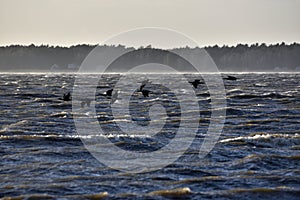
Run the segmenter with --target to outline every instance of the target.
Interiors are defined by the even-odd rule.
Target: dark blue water
[[[74,75],[42,74],[0,74],[0,153],[1,157],[0,168],[0,197],[15,197],[21,199],[95,199],[105,197],[117,199],[159,199],[172,198],[197,199],[299,199],[300,193],[300,74],[235,74],[237,81],[224,81],[227,97],[226,120],[222,134],[212,151],[203,160],[198,157],[202,133],[206,131],[209,123],[210,113],[210,96],[205,86],[195,89],[201,108],[198,135],[200,139],[195,141],[187,151],[175,162],[157,171],[134,174],[120,172],[104,165],[92,156],[84,146],[75,129],[71,102],[65,102],[59,99],[65,92],[72,91],[74,80]],[[163,137],[143,137],[131,138],[125,135],[120,136],[113,132],[107,136],[120,147],[129,151],[155,151],[173,139],[172,130],[176,130],[177,123],[166,127],[169,132]],[[107,107],[109,100],[104,97],[98,97],[96,104],[96,109],[99,123],[109,126],[114,126],[114,120],[126,122],[127,118],[121,119],[111,119]],[[117,75],[108,75],[104,83],[99,84],[97,92],[104,92],[114,85]],[[141,102],[158,100],[162,98],[161,94],[152,94],[147,100],[141,95],[137,95],[132,98],[136,106]],[[145,119],[145,113],[141,109],[131,112],[132,118],[137,121],[141,118]],[[179,106],[175,103],[165,105],[176,113],[171,118],[180,116]],[[188,80],[199,78],[194,75],[186,75]],[[144,127],[147,120],[140,120],[140,125]],[[152,86],[148,90],[156,91],[156,87]]]

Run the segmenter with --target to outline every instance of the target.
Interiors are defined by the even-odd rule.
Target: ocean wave
[[[285,134],[277,133],[279,134],[261,133],[257,133],[247,136],[242,136],[231,138],[224,139],[219,141],[221,143],[227,143],[242,142],[248,144],[252,144],[256,146],[271,147],[289,147],[297,145],[300,145],[300,135],[296,133],[297,134]]]
[[[235,95],[230,94],[229,93],[228,98],[235,99],[260,99],[269,98],[276,99],[291,98],[296,97],[290,94],[286,94],[271,92],[269,93],[259,93],[255,94],[247,93],[242,93]]]

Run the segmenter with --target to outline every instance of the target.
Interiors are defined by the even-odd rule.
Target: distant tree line
[[[271,45],[267,46],[267,45],[263,43],[259,45],[258,43],[251,45],[246,45],[238,44],[237,46],[231,47],[225,46],[221,47],[215,46],[211,47],[207,47],[206,49],[219,67],[223,71],[288,71],[300,71],[300,44],[295,43],[288,45],[284,43]]]
[[[205,49],[210,55],[218,66],[220,71],[300,71],[300,44],[296,43],[290,44],[288,45],[284,43],[271,45],[267,45],[263,43],[250,45],[239,44],[236,46],[225,46],[219,47],[218,45],[205,47]],[[95,45],[78,45],[69,47],[51,46],[46,45],[36,46],[32,44],[28,46],[15,45],[0,47],[0,71],[53,71],[51,70],[61,71],[76,70],[81,64],[84,59],[92,49],[96,47]],[[106,45],[98,47],[104,50],[108,50],[113,51],[119,49],[126,49],[126,47],[121,45],[117,46],[107,46]],[[197,51],[197,48],[184,47],[175,50],[181,51],[185,51],[192,54]]]

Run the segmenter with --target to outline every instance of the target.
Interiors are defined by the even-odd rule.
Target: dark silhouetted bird
[[[112,95],[113,89],[109,89],[111,90],[107,90],[105,94],[107,94],[105,95],[111,97]]]
[[[149,80],[147,80],[143,82],[139,89],[139,93],[140,91],[142,93],[144,97],[149,97],[149,94],[153,92],[150,92],[152,91],[146,90],[143,88],[145,87],[148,82],[149,84]]]
[[[237,78],[233,76],[227,75],[227,77],[222,79],[229,80],[237,80]]]
[[[71,94],[69,91],[67,94],[63,94],[63,96],[62,100],[65,101],[71,101]]]
[[[202,84],[202,82],[198,79],[197,79],[192,82],[188,82],[193,85],[194,88],[197,88],[199,84]]]
[[[115,90],[113,89],[109,89],[111,90],[107,90],[104,94],[99,93],[101,94],[98,95],[103,96],[104,96],[108,98],[109,99],[111,99],[111,104],[112,104],[116,101],[118,97],[118,93],[119,91],[112,92]]]

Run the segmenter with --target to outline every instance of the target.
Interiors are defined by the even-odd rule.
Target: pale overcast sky
[[[287,43],[300,42],[300,0],[0,0],[0,45],[21,44],[44,44],[68,46],[83,43],[95,44],[100,43],[111,36],[129,29],[141,27],[163,27],[173,29],[186,34],[197,41],[200,46],[219,44],[234,45],[238,43],[277,43],[283,41]]]

